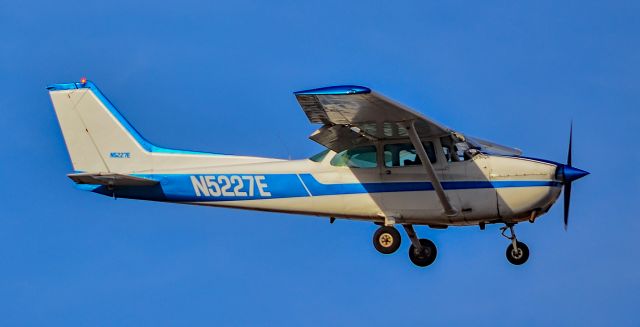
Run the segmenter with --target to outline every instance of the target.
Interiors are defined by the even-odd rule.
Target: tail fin
[[[84,81],[81,83],[54,84],[48,87],[50,95],[66,144],[75,171],[88,172],[104,172],[127,173],[141,170],[152,167],[152,159],[150,153],[156,148],[143,138],[124,118],[92,82]]]
[[[164,169],[172,170],[199,167],[279,161],[278,159],[227,155],[205,152],[169,149],[156,146],[144,139],[92,82],[84,80],[80,83],[55,84],[47,87],[58,119],[75,172],[126,174],[141,172],[160,171]]]

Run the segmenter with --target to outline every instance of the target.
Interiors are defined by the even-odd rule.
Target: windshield
[[[375,146],[362,146],[340,152],[333,157],[331,161],[331,165],[340,167],[341,166],[346,166],[352,168],[373,168],[377,167],[376,148]]]
[[[309,160],[316,162],[320,162],[324,160],[325,156],[326,157],[330,150],[328,149],[325,150],[310,157]]]

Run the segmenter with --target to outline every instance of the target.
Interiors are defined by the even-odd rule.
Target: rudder
[[[153,147],[150,143],[143,139],[137,131],[130,125],[92,82],[87,81],[83,83],[54,84],[48,87],[49,92],[75,172],[101,172],[130,173],[151,168],[152,160],[149,151],[144,147]]]

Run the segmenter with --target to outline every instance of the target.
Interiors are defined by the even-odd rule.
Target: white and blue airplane
[[[564,187],[564,222],[567,226],[572,182],[589,173],[571,166],[571,132],[567,164],[522,156],[519,150],[468,136],[444,126],[411,109],[365,87],[349,85],[313,89],[293,93],[310,122],[323,125],[309,137],[327,149],[307,159],[291,160],[168,149],[154,145],[141,136],[93,83],[83,78],[79,83],[53,84],[48,89],[75,172],[68,175],[79,189],[113,197],[330,217],[331,224],[337,218],[367,221],[381,225],[373,237],[374,248],[385,255],[395,252],[401,244],[401,236],[395,226],[402,226],[410,240],[409,257],[415,265],[424,267],[433,263],[438,252],[432,240],[418,238],[413,225],[426,225],[432,228],[447,228],[451,226],[478,226],[483,230],[487,224],[504,224],[501,234],[510,240],[506,253],[508,261],[518,266],[529,258],[528,246],[516,239],[514,227],[518,222],[533,221],[550,210]]]

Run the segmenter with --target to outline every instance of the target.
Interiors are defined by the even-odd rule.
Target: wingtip
[[[371,93],[371,89],[363,86],[351,85],[341,85],[337,86],[333,86],[311,89],[294,92],[295,95],[339,95],[360,94],[364,94]]]

